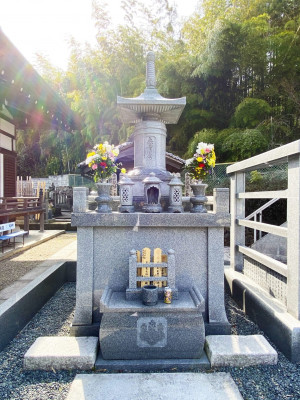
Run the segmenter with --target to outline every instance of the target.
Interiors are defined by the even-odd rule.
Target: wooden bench
[[[22,240],[23,247],[24,245],[24,236],[28,234],[28,231],[15,231],[17,232],[12,232],[8,234],[2,235],[0,235],[1,244],[2,250],[2,254],[4,250],[4,242],[7,241],[8,241],[7,247],[8,246],[11,244],[11,239],[13,239],[12,245],[15,250],[15,243],[16,245],[15,238],[18,237],[22,236],[23,242]]]

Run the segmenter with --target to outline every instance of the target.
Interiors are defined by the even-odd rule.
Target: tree
[[[229,152],[230,154],[228,161],[239,161],[253,156],[263,152],[268,149],[268,141],[261,132],[257,129],[247,129],[241,132],[235,132],[228,136],[227,140],[223,143],[223,150]]]
[[[258,126],[261,121],[265,120],[269,116],[271,112],[271,108],[268,103],[264,100],[255,98],[249,98],[244,99],[237,107],[233,116],[234,124],[237,128],[254,128]]]

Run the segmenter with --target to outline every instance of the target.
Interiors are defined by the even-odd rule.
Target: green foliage
[[[57,175],[60,173],[61,169],[61,163],[59,158],[55,156],[51,156],[47,161],[46,170],[46,174],[49,175]]]
[[[230,161],[237,161],[242,160],[263,152],[268,149],[268,142],[261,132],[257,129],[246,129],[245,131],[232,133],[223,144],[223,149],[229,152],[230,156]]]
[[[250,183],[252,183],[259,182],[263,180],[263,176],[262,175],[259,171],[255,170],[250,172]]]
[[[265,100],[253,98],[246,98],[238,105],[235,111],[234,116],[234,123],[237,128],[254,128],[258,126],[258,124],[268,117],[271,112],[271,108]]]
[[[194,143],[201,141],[214,143],[218,162],[236,161],[300,138],[300,3],[295,1],[269,0],[237,0],[230,2],[223,0],[203,0],[189,19],[181,23],[176,17],[176,8],[167,0],[122,0],[123,22],[120,26],[113,25],[104,0],[93,0],[93,9],[97,43],[95,47],[78,45],[75,40],[70,40],[71,58],[66,72],[56,69],[43,56],[38,56],[37,62],[39,70],[47,81],[82,118],[83,131],[70,134],[45,130],[18,132],[18,172],[24,176],[44,174],[48,170],[63,172],[75,172],[77,164],[85,158],[86,149],[106,140],[115,145],[128,139],[134,127],[122,125],[116,105],[116,96],[133,97],[140,95],[145,87],[145,55],[148,50],[154,50],[156,55],[157,90],[165,97],[174,98],[186,96],[187,104],[178,124],[168,126],[167,149],[175,154],[191,156]],[[60,164],[54,167],[57,158]]]
[[[190,158],[194,156],[195,152],[196,149],[199,142],[210,143],[215,145],[215,152],[217,156],[216,141],[217,136],[218,134],[216,130],[210,129],[204,129],[199,132],[196,132],[192,139],[189,142],[187,151],[185,155],[186,158]]]

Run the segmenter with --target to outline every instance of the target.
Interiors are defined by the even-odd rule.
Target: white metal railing
[[[276,198],[275,198],[270,200],[262,206],[260,207],[245,218],[246,220],[250,220],[253,218],[256,223],[259,218],[259,222],[262,223],[262,212],[268,208],[280,199]],[[260,230],[254,229],[254,242],[256,242],[257,238],[257,231],[260,240],[262,237],[262,230]]]
[[[287,309],[290,314],[300,320],[300,140],[288,144],[230,166],[226,169],[231,181],[230,196],[231,224],[230,251],[231,267],[238,271],[243,271],[243,259],[245,255],[251,259],[260,263],[272,270],[280,274],[286,278],[287,291]],[[271,199],[275,201],[282,198],[287,199],[287,227],[277,226],[256,221],[251,221],[245,217],[245,199]],[[274,165],[287,163],[288,167],[287,190],[252,192],[246,192],[245,183],[245,176],[246,172]],[[273,234],[274,235],[287,238],[287,265],[258,251],[245,246],[245,227]]]

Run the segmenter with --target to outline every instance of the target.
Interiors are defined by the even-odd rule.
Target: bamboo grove
[[[81,45],[72,40],[70,44],[72,52],[67,71],[61,71],[55,68],[42,56],[37,57],[37,67],[43,76],[81,117],[83,130],[71,133],[47,131],[18,131],[19,172],[24,175],[37,175],[76,172],[76,164],[84,159],[87,149],[98,142],[106,140],[115,145],[129,139],[133,127],[123,125],[118,115],[116,104],[116,96],[137,97],[145,89],[145,53],[153,49],[156,54],[157,87],[162,96],[174,98],[187,96],[187,104],[178,124],[168,126],[168,151],[186,158],[193,153],[195,144],[201,141],[214,143],[218,162],[236,161],[300,138],[300,1],[293,0],[203,0],[189,19],[183,20],[178,17],[175,6],[168,0],[122,0],[123,20],[122,25],[114,25],[103,0],[95,0],[93,4],[93,17],[97,32],[97,46]]]

